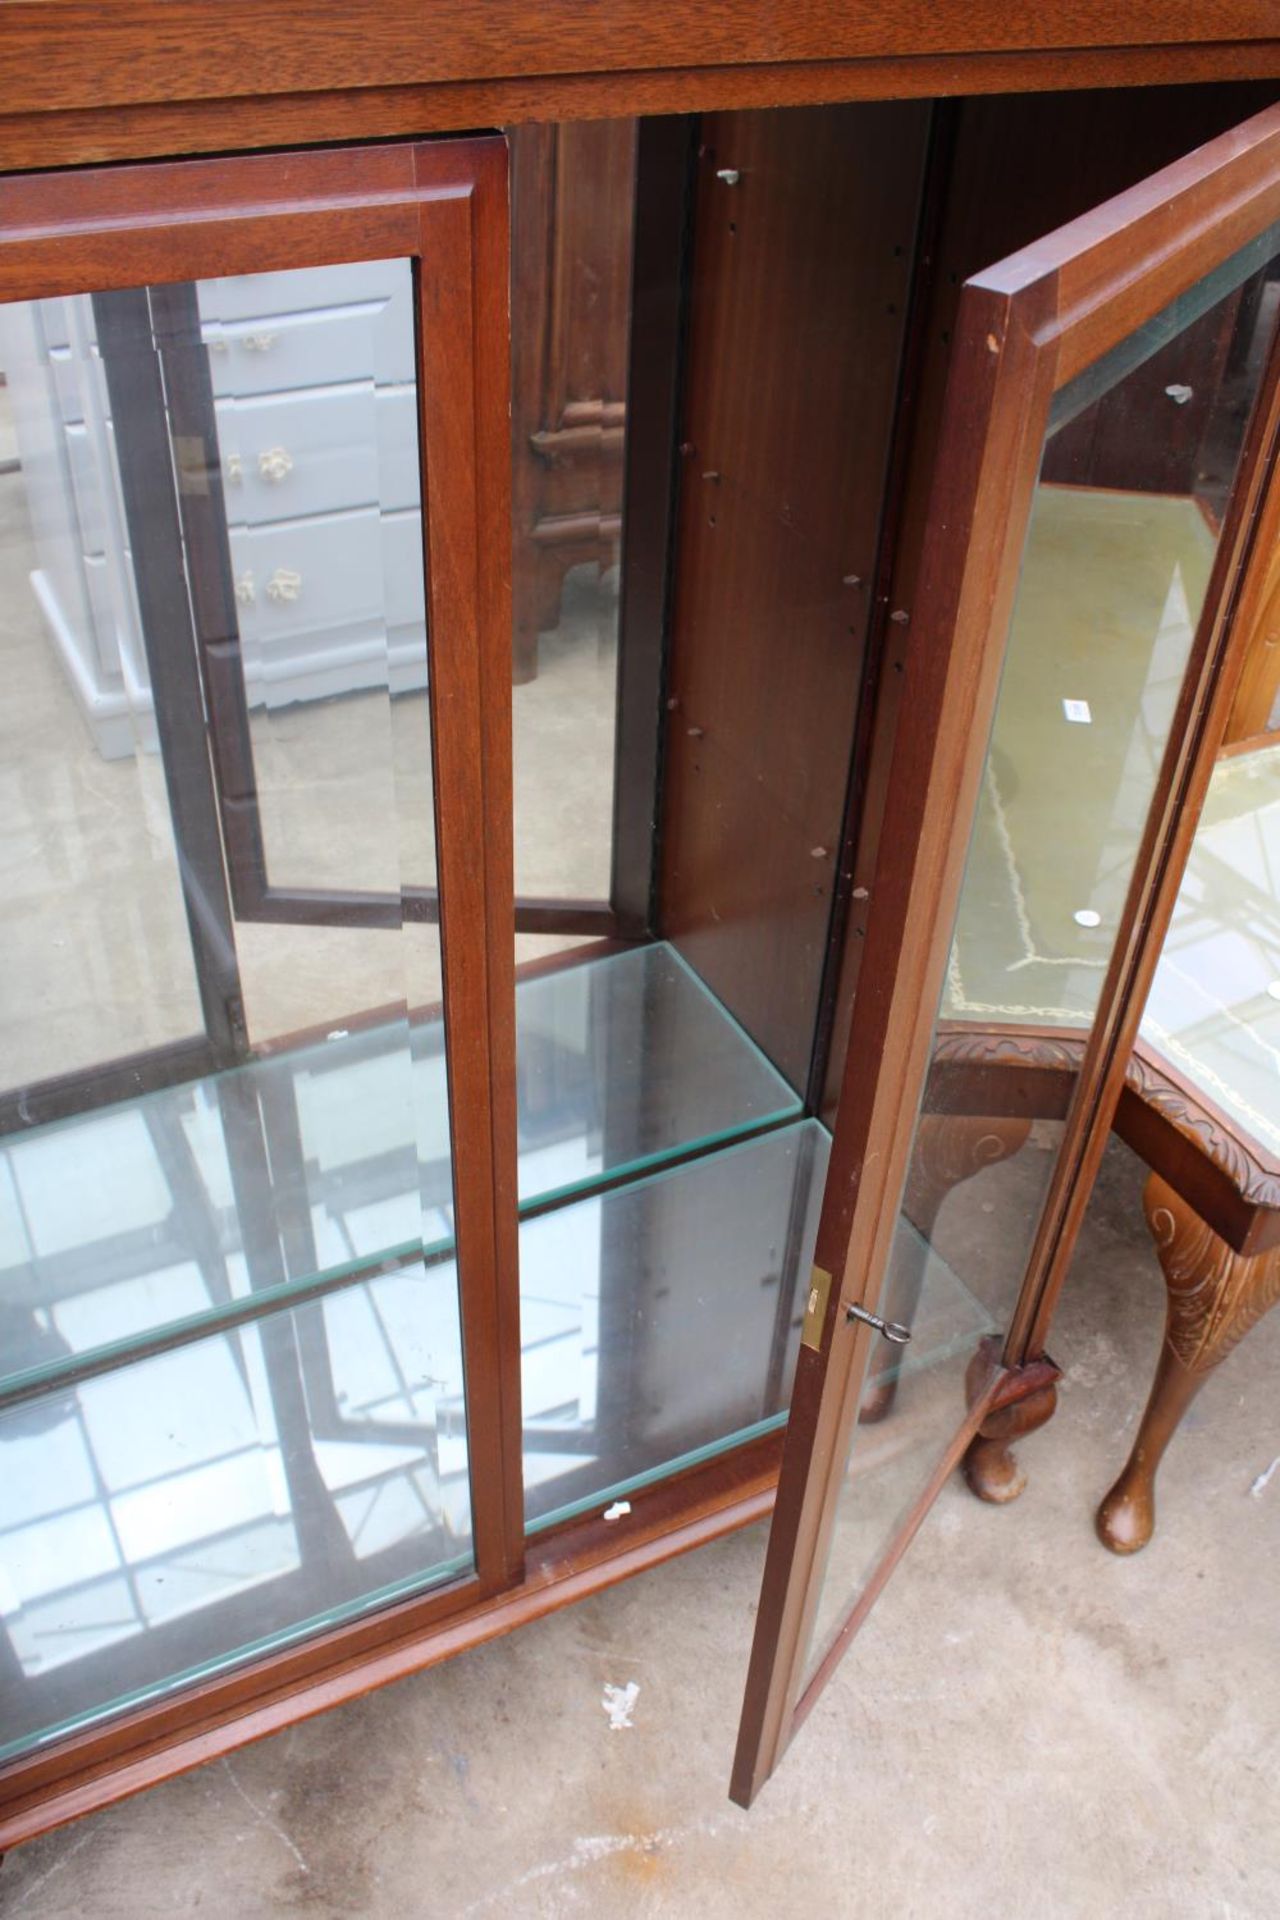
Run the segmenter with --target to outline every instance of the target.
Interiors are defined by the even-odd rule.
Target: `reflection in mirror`
[[[884,1313],[915,1327],[936,1315],[967,1311],[998,1335],[1007,1330],[1026,1269],[1170,736],[1250,415],[1276,327],[1276,234],[1267,234],[1056,395],[1035,492],[922,1110],[917,1124]],[[887,1384],[873,1355],[838,1502],[809,1645],[810,1678],[854,1607],[964,1417],[970,1342],[923,1376]],[[902,1237],[919,1237],[921,1252],[903,1269]],[[1008,1499],[1017,1488],[991,1486],[987,1496]]]
[[[434,1269],[411,1268],[192,1342],[0,1410],[0,1452],[5,1464],[0,1520],[4,1567],[5,1678],[0,1686],[4,1756],[160,1688],[182,1674],[207,1673],[296,1633],[299,1621],[329,1625],[380,1598],[470,1564],[470,1520],[456,1312]]]
[[[0,1102],[0,1531],[5,1536],[0,1748],[7,1752],[471,1565],[471,1527],[438,924],[419,899],[435,862],[411,264],[402,259],[95,294],[0,310],[0,344],[19,457],[0,477],[0,633],[8,655],[6,865],[4,1059],[11,1081]]]
[[[514,820],[516,892],[522,898],[610,901],[612,880],[619,592],[637,122],[625,120],[519,126],[510,130],[512,259]]]

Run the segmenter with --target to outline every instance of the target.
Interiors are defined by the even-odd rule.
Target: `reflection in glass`
[[[1079,1038],[1093,1022],[1203,606],[1225,507],[1276,317],[1270,234],[1057,394],[1036,488],[927,1084],[902,1202],[902,1230],[923,1238],[914,1271],[890,1273],[887,1314],[914,1324],[961,1288],[997,1331],[1009,1326],[1054,1168],[1079,1064]],[[963,1419],[965,1354],[921,1376],[887,1384],[869,1369],[836,1515],[808,1653],[811,1675]]]
[[[407,1269],[0,1411],[0,1611],[8,1648],[0,1694],[1,1753],[225,1662],[229,1657],[340,1619],[388,1594],[471,1562],[465,1435],[459,1424],[460,1348],[452,1291],[418,1260]]]
[[[8,383],[0,390],[21,458],[0,476],[0,664],[7,696],[0,705],[0,857],[5,903],[0,922],[0,1079],[7,1090],[92,1067],[98,1061],[189,1039],[202,1028],[201,1003],[178,876],[178,857],[143,679],[145,670],[118,602],[121,578],[104,551],[121,526],[118,503],[93,489],[93,445],[76,379],[81,368],[67,334],[66,302],[0,306],[0,359]]]
[[[1280,1153],[1280,746],[1224,758],[1215,769],[1142,1022],[1143,1038],[1273,1161]]]
[[[68,1360],[155,1336],[183,1321],[234,1316],[238,1305],[275,1289],[312,1289],[379,1265],[401,1263],[420,1247],[433,1259],[454,1247],[444,1030],[439,1014],[412,1022],[416,1148],[406,1145],[406,1031],[403,1019],[352,1031],[0,1140],[0,1382],[35,1371],[57,1377]],[[525,1071],[518,1078],[519,1193],[528,1210],[797,1115],[801,1103],[670,947],[656,944],[518,983],[517,1022]]]
[[[783,1421],[789,1401],[830,1139],[818,1122],[803,1122],[523,1222],[520,1239],[526,1516],[539,1525],[634,1490],[647,1481],[725,1449]]]
[[[519,1193],[524,1204],[579,1190],[602,1177],[638,1172],[684,1152],[726,1140],[800,1112],[802,1102],[695,973],[668,943],[655,943],[523,978],[516,984]]]
[[[0,1747],[13,1746],[328,1619],[470,1565],[470,1512],[438,927],[413,893],[432,878],[434,841],[411,266],[387,261],[89,295],[0,311],[19,465],[0,477],[0,642],[10,649],[6,876],[21,911],[5,922],[3,1038],[16,1089],[0,1101],[0,1526],[5,1533]]]
[[[621,542],[637,122],[618,120],[515,128],[510,131],[512,254],[514,820],[516,893],[524,898],[607,900],[611,897],[618,641],[618,567]]]

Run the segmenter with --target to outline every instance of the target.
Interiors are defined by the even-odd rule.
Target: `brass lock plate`
[[[811,1271],[811,1282],[801,1335],[802,1344],[815,1350],[820,1350],[822,1333],[832,1280],[831,1274],[815,1264]]]

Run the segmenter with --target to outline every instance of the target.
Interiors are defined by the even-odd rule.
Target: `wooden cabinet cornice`
[[[130,158],[387,137],[526,122],[854,100],[1256,79],[1280,75],[1280,29],[1268,0],[1189,0],[1176,8],[1151,0],[1119,10],[1104,0],[1056,0],[1015,10],[991,0],[886,0],[854,7],[827,0],[779,8],[761,1],[696,8],[622,0],[584,11],[572,0],[527,7],[514,0],[467,0],[453,6],[398,0],[355,11],[335,0],[300,0],[289,8],[256,0],[176,0],[159,11],[146,0],[116,0],[99,7],[77,0],[11,0],[4,13],[5,101],[0,120],[0,168],[30,169]]]

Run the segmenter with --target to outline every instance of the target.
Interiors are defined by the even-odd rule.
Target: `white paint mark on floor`
[[[609,1719],[610,1731],[618,1731],[631,1728],[634,1724],[631,1716],[640,1690],[638,1682],[630,1681],[623,1688],[609,1682],[604,1685],[601,1704]]]
[[[537,1883],[569,1877],[612,1857],[630,1854],[649,1856],[674,1850],[689,1840],[717,1840],[725,1830],[740,1835],[745,1829],[747,1816],[735,1809],[727,1814],[642,1833],[610,1833],[577,1837],[568,1854],[532,1867],[504,1886],[483,1895],[463,1910],[458,1920],[475,1920],[475,1916],[491,1912],[510,1913],[512,1896]],[[784,1816],[757,1808],[750,1817],[756,1831]]]
[[[285,1830],[268,1812],[251,1797],[236,1775],[229,1757],[224,1755],[221,1764],[237,1794],[254,1815],[257,1822],[265,1827],[277,1837],[290,1853],[299,1869],[309,1875],[310,1868],[300,1850]]]
[[[64,1869],[70,1862],[95,1836],[95,1829],[87,1827],[67,1848],[65,1852],[43,1873],[31,1880],[13,1903],[14,1911],[26,1904],[33,1894]]]
[[[1259,1474],[1251,1484],[1250,1493],[1255,1498],[1260,1497],[1265,1491],[1270,1481],[1280,1467],[1280,1456],[1277,1456],[1263,1472]]]

